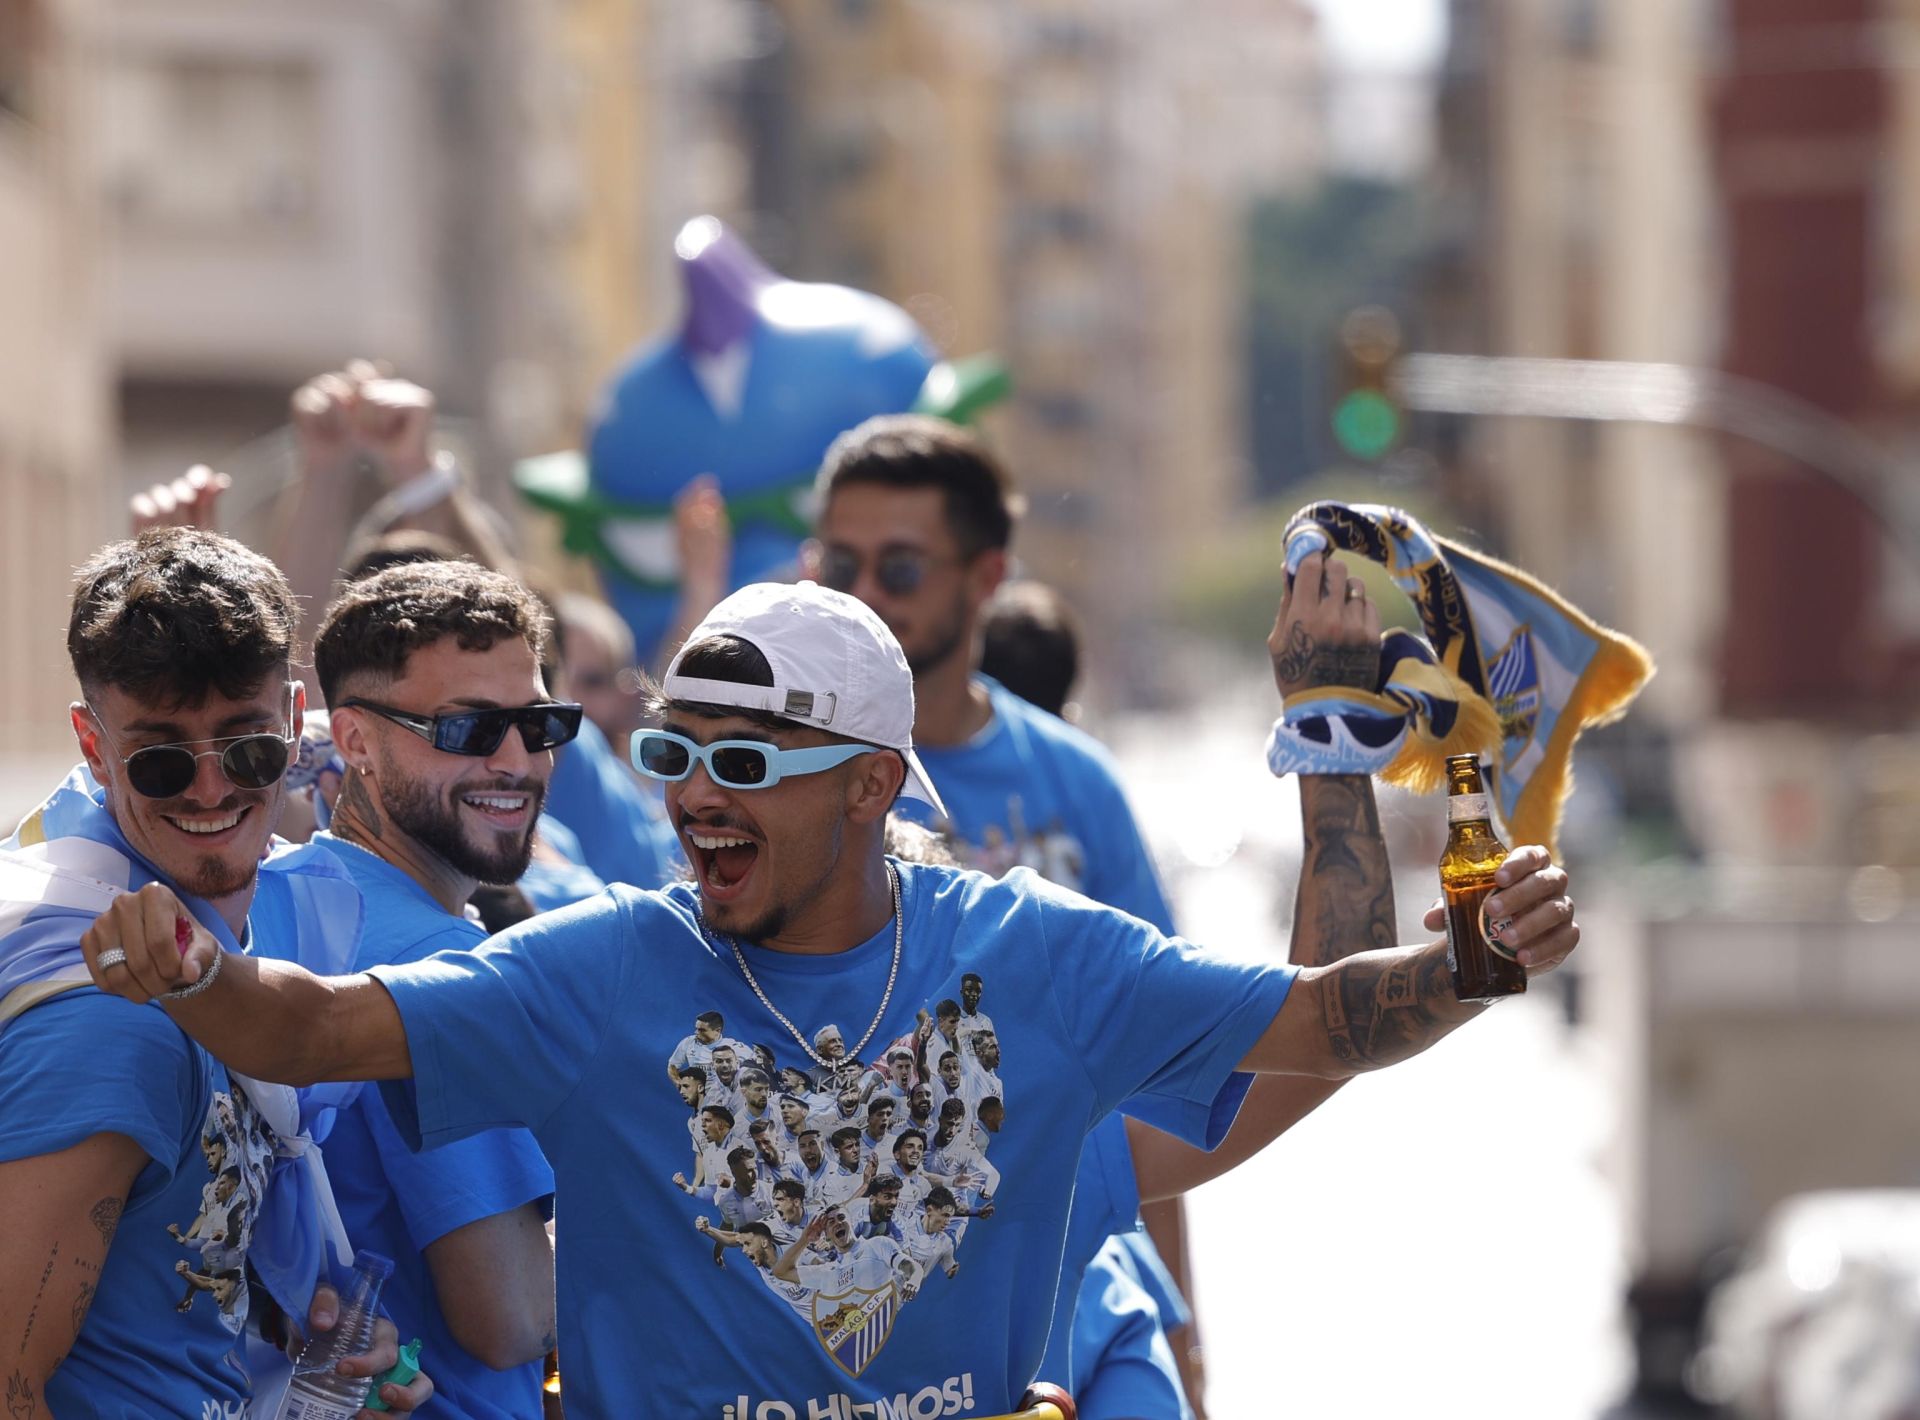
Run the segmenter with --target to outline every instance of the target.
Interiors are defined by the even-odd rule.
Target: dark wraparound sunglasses
[[[363,708],[418,735],[441,752],[479,758],[496,752],[510,728],[517,728],[528,752],[539,752],[568,744],[578,735],[583,711],[578,703],[543,702],[521,706],[474,710],[423,716],[356,697],[343,700],[342,708]]]

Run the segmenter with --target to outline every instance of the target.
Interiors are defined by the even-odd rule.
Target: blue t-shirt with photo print
[[[1005,1109],[946,1119],[930,1139],[908,1127],[849,1186],[859,1215],[872,1177],[887,1173],[893,1229],[859,1238],[845,1208],[813,1206],[791,1246],[793,1219],[778,1215],[729,1228],[717,1209],[671,1181],[686,1166],[688,1105],[664,1068],[691,1019],[718,1010],[732,1035],[774,1042],[779,1066],[804,1062],[806,1053],[745,980],[730,950],[701,931],[690,885],[650,894],[623,889],[517,926],[477,950],[374,971],[396,1001],[407,1032],[415,1079],[382,1088],[395,1123],[429,1147],[507,1124],[531,1128],[558,1178],[559,1315],[570,1417],[586,1420],[656,1413],[731,1420],[852,1414],[857,1402],[917,1416],[1008,1411],[1037,1372],[1053,1308],[1081,1142],[1123,1099],[1202,1148],[1223,1138],[1251,1079],[1235,1069],[1286,1000],[1293,969],[1204,951],[1017,870],[1002,881],[948,868],[901,864],[905,948],[890,993],[894,924],[843,953],[811,957],[740,946],[764,993],[807,1036],[831,1023],[872,1062],[975,973],[994,1003],[995,1030],[982,1066],[999,1078]],[[885,1013],[869,1036],[866,1025],[885,994]]]
[[[0,1028],[0,1162],[61,1152],[101,1132],[127,1136],[147,1155],[121,1212],[105,1199],[89,1213],[108,1245],[104,1264],[93,1270],[75,1258],[49,1255],[46,1268],[60,1271],[62,1308],[70,1306],[77,1277],[91,1298],[73,1348],[44,1387],[44,1406],[10,1393],[8,1412],[106,1420],[143,1420],[157,1414],[242,1420],[253,1389],[241,1352],[249,1301],[244,1258],[270,1169],[271,1137],[244,1094],[230,1086],[225,1069],[191,1040],[159,1009],[101,993],[89,986],[52,997]],[[72,1336],[73,1316],[48,1313],[40,1323]]]
[[[464,1420],[517,1420],[540,1414],[543,1367],[538,1360],[497,1372],[459,1346],[450,1329],[424,1251],[457,1228],[534,1203],[543,1207],[553,1192],[552,1173],[533,1138],[524,1130],[491,1130],[429,1152],[415,1153],[403,1142],[378,1091],[370,1088],[339,1116],[323,1149],[338,1207],[354,1245],[394,1259],[394,1271],[382,1290],[382,1303],[405,1338],[424,1339],[424,1365],[436,1384],[435,1413]],[[323,833],[313,840],[326,845],[349,871],[367,904],[357,969],[420,960],[442,950],[469,950],[487,939],[483,928],[444,909],[412,876],[356,845]],[[259,950],[272,951],[263,930]]]

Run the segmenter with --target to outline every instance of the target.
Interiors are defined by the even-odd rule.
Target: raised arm
[[[324,979],[290,963],[228,953],[186,912],[170,888],[157,882],[115,899],[80,942],[95,986],[141,1004],[196,983],[218,963],[218,975],[203,991],[184,999],[161,1003],[180,1027],[227,1065],[253,1078],[295,1085],[332,1081],[411,1078],[412,1064],[401,1016],[388,992],[367,974]],[[176,934],[182,922],[191,930],[184,948]]]
[[[1398,938],[1389,862],[1370,779],[1363,775],[1301,775],[1299,781],[1303,850],[1289,949],[1290,960],[1301,966],[1324,966],[1365,950],[1396,946]],[[1281,698],[1323,683],[1373,688],[1378,670],[1380,620],[1359,582],[1349,582],[1343,567],[1318,556],[1309,559],[1282,602],[1269,646]],[[1333,1095],[1344,1080],[1268,1074],[1254,1082],[1226,1139],[1213,1152],[1203,1151],[1137,1121],[1127,1121],[1140,1197],[1148,1203],[1180,1195],[1250,1159]]]

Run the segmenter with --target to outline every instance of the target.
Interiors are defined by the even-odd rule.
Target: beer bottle
[[[1526,991],[1527,975],[1511,950],[1489,935],[1484,903],[1495,889],[1494,873],[1508,854],[1492,827],[1490,801],[1476,755],[1449,756],[1446,763],[1449,835],[1439,866],[1446,913],[1448,962],[1457,998],[1463,1001],[1487,1000]]]

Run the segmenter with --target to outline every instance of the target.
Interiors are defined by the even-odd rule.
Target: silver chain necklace
[[[773,1002],[755,977],[735,938],[719,938],[708,925],[702,909],[696,904],[696,914],[703,934],[717,946],[722,939],[730,949],[742,975],[760,1002],[782,1026],[786,1028],[810,1059],[825,1069],[835,1069],[837,1063],[822,1056],[799,1029]],[[880,1026],[891,999],[903,951],[904,927],[900,878],[892,863],[887,863],[895,928],[892,959],[884,992],[875,1014],[866,1031],[848,1054],[847,1059],[857,1060]]]

